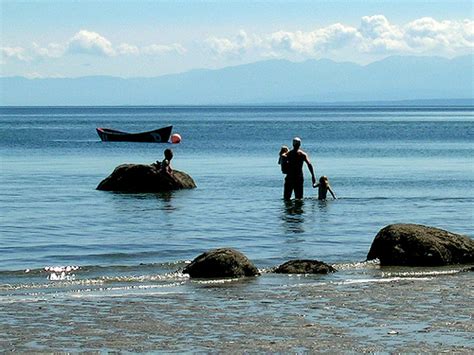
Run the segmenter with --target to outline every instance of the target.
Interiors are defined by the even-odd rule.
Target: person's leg
[[[285,178],[284,187],[284,199],[286,200],[290,200],[291,198],[292,193],[293,189],[293,184],[291,180],[287,177]]]
[[[302,199],[303,197],[304,190],[303,188],[304,182],[303,178],[296,180],[294,185],[295,197],[297,199]]]

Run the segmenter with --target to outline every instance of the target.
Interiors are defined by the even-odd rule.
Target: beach
[[[269,352],[388,352],[472,352],[473,346],[472,273],[459,273],[447,269],[442,272],[394,272],[391,276],[380,277],[380,271],[369,272],[366,279],[333,281],[328,277],[308,276],[304,277],[264,275],[259,278],[216,282],[185,282],[178,287],[158,287],[151,285],[111,286],[57,294],[47,297],[30,296],[3,304],[1,315],[7,322],[2,325],[2,350],[23,352],[38,351],[129,351],[136,352],[165,351],[242,352],[246,351]]]

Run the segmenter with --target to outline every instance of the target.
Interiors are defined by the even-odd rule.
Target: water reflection
[[[118,211],[129,211],[143,212],[151,210],[161,210],[167,212],[171,212],[177,209],[173,201],[174,191],[167,191],[169,192],[149,193],[131,193],[113,192],[111,195],[113,204]]]
[[[173,203],[173,196],[174,192],[172,191],[166,191],[168,192],[163,192],[155,194],[155,197],[161,201],[162,201],[162,209],[166,212],[171,212],[175,210],[176,210],[176,208]]]
[[[317,205],[319,212],[325,213],[328,212],[328,208],[329,204],[328,205],[328,200],[317,200]]]
[[[286,232],[291,233],[302,233],[305,231],[304,226],[304,200],[284,200],[284,207],[282,213],[283,226],[284,226]]]
[[[323,200],[319,200],[315,198],[306,198],[302,200],[288,200],[284,201],[281,216],[284,228],[286,233],[303,233],[309,231],[314,227],[314,223],[322,218],[326,220],[328,216],[331,205],[333,201]]]

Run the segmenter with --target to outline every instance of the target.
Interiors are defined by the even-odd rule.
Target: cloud
[[[104,37],[99,34],[95,32],[91,32],[86,30],[81,30],[72,37],[68,42],[67,47],[67,51],[71,53],[79,53],[96,55],[109,56],[107,57],[114,56],[116,52],[112,45],[112,43]]]
[[[220,38],[213,36],[208,38],[204,42],[213,54],[217,56],[226,56],[230,57],[239,56],[243,54],[247,51],[257,47],[263,44],[261,39],[257,36],[249,36],[244,30],[240,30],[238,34],[231,39],[224,38]]]
[[[126,43],[121,43],[117,48],[117,53],[124,55],[139,55],[140,50],[139,49],[137,46],[128,44]]]
[[[400,54],[431,53],[436,49],[448,54],[462,53],[474,47],[474,21],[470,20],[458,21],[438,21],[427,17],[418,19],[402,26],[393,24],[383,15],[363,16],[358,27],[337,23],[310,31],[279,31],[264,35],[248,35],[245,31],[241,31],[237,36],[230,38],[209,37],[205,42],[211,53],[217,56],[242,56],[253,51],[265,56],[283,56],[287,54],[294,54],[308,57],[326,55],[344,50],[368,54]]]
[[[374,16],[366,16],[362,17],[360,26],[359,26],[358,31],[362,40],[358,49],[362,52],[382,53],[403,52],[409,52],[409,48],[404,41],[404,33],[398,26],[391,24],[385,16],[381,15],[376,15]]]
[[[404,29],[407,43],[416,51],[423,51],[424,49],[437,50],[445,50],[454,52],[459,49],[463,49],[474,48],[474,21],[470,20],[466,20],[462,22],[446,21],[437,21],[429,17],[425,17],[414,21],[406,25]]]
[[[355,28],[338,23],[310,32],[304,32],[300,31],[294,32],[287,32],[281,31],[273,33],[262,41],[269,44],[268,47],[273,51],[277,51],[295,52],[299,54],[313,55],[318,53],[322,53],[347,46],[360,41],[360,35]]]
[[[147,46],[141,48],[140,52],[146,55],[159,55],[169,53],[176,53],[181,55],[185,54],[187,50],[181,45],[176,43],[169,45],[161,45],[155,44]]]
[[[20,61],[28,61],[31,59],[28,55],[27,57],[26,51],[24,48],[20,47],[1,47],[2,62],[6,59],[14,59]]]
[[[53,43],[48,44],[47,47],[42,47],[36,43],[33,43],[32,47],[32,51],[34,54],[36,56],[44,58],[58,58],[64,55],[66,48],[64,45]]]
[[[363,16],[357,26],[341,23],[337,23],[307,31],[289,31],[281,30],[264,34],[251,34],[242,29],[232,37],[212,36],[201,41],[205,49],[216,58],[225,58],[238,59],[248,56],[248,58],[280,57],[295,58],[328,57],[335,56],[343,59],[349,55],[380,56],[394,54],[432,54],[453,56],[472,52],[474,45],[474,21],[470,19],[462,21],[437,20],[430,17],[419,18],[405,24],[393,24],[385,16],[379,14],[371,16]],[[83,28],[63,43],[51,43],[44,45],[33,43],[29,46],[6,46],[1,48],[1,64],[11,61],[31,62],[35,60],[53,59],[81,54],[110,58],[122,56],[143,56],[184,55],[189,51],[179,43],[164,44],[160,43],[152,43],[140,46],[132,43],[121,42],[117,45],[103,35]]]
[[[8,60],[27,61],[40,60],[50,58],[59,58],[67,55],[88,54],[86,55],[105,57],[130,56],[130,55],[137,56],[141,55],[152,56],[157,56],[172,53],[170,54],[184,55],[188,50],[179,43],[165,44],[152,44],[140,47],[136,45],[127,43],[122,43],[115,47],[110,40],[96,32],[85,30],[80,30],[63,44],[55,43],[49,43],[45,47],[33,42],[29,48],[17,47],[1,47],[2,63]]]

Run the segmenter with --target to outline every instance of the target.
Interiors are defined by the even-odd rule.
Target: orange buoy
[[[181,142],[181,138],[180,134],[176,133],[171,136],[171,143],[176,144],[177,144]]]

